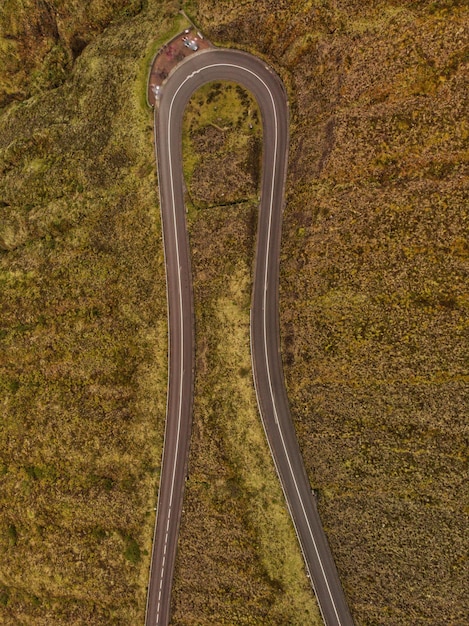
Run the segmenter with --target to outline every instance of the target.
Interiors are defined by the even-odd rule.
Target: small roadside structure
[[[149,105],[153,107],[158,104],[165,81],[172,70],[186,57],[204,49],[213,48],[213,44],[207,39],[193,25],[178,34],[160,48],[154,57],[151,64],[149,74],[147,94],[147,100]]]

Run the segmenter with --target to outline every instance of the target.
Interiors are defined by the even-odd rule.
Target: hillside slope
[[[467,158],[468,10],[465,2],[355,2],[351,0],[312,2],[218,2],[203,0],[191,3],[195,15],[213,41],[248,49],[272,62],[288,85],[291,108],[291,147],[281,266],[281,324],[285,370],[292,409],[312,484],[319,490],[321,511],[356,620],[361,624],[464,624],[469,618],[469,606],[465,589],[468,572],[467,412],[468,402],[468,177]]]
[[[192,0],[185,8],[213,41],[263,54],[286,81],[291,105],[291,143],[280,284],[282,346],[289,397],[311,482],[319,492],[321,513],[357,624],[465,624],[469,618],[466,589],[468,520],[467,349],[468,310],[467,97],[467,11],[466,2],[336,1]],[[0,621],[5,624],[142,624],[165,411],[167,334],[164,268],[150,112],[144,108],[146,66],[155,40],[173,29],[177,3],[100,2],[82,3],[8,0],[0,11],[0,278],[1,285],[0,376],[3,427],[0,442]],[[199,205],[189,210],[196,296],[198,381],[191,470],[174,594],[174,624],[302,624],[317,619],[263,441],[258,436],[247,355],[250,278],[256,219],[257,152],[244,162],[238,145],[228,198],[241,203],[224,206],[216,159],[211,172],[206,159],[219,137],[212,127],[216,120],[200,122],[198,162],[189,191]],[[248,474],[246,459],[255,459],[255,472]],[[235,148],[226,132],[226,150]],[[236,424],[221,418],[239,415]]]

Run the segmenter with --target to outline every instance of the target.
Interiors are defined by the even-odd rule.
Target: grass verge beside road
[[[255,206],[248,204],[202,210],[191,228],[191,241],[194,251],[194,280],[197,338],[194,425],[178,558],[174,604],[174,619],[177,624],[208,623],[320,625],[321,621],[312,591],[308,583],[300,551],[265,437],[258,412],[251,371],[249,328],[249,313],[251,289],[251,271],[250,222]],[[236,249],[228,242],[237,240]]]
[[[287,388],[301,446],[340,573],[357,622],[410,626],[416,623],[466,623],[469,612],[467,589],[467,390],[468,266],[466,48],[467,5],[459,0],[283,3],[263,0],[191,0],[189,13],[212,40],[260,53],[285,77],[290,97],[291,143],[281,262],[281,333]],[[0,382],[3,428],[0,444],[0,622],[7,625],[142,624],[166,399],[166,322],[165,277],[156,185],[151,114],[143,111],[146,52],[177,14],[179,3],[83,2],[42,2],[4,3],[0,24],[17,38],[1,39],[0,109]],[[289,622],[282,581],[267,569],[255,525],[257,506],[264,496],[253,485],[246,503],[238,457],[216,430],[219,413],[237,414],[245,406],[241,390],[249,377],[245,367],[222,405],[197,407],[191,467],[203,477],[205,459],[217,459],[204,475],[222,481],[215,493],[201,483],[187,485],[192,504],[184,523],[203,538],[209,524],[231,526],[229,539],[216,542],[207,562],[192,552],[192,572],[178,570],[176,614],[207,615],[199,605],[216,578],[216,603],[205,610],[232,620]],[[235,350],[221,331],[235,326],[214,312],[219,303],[234,317],[245,314],[246,301],[235,293],[232,275],[245,287],[251,264],[256,224],[256,171],[245,162],[259,150],[234,150],[232,170],[226,142],[205,172],[198,166],[191,180],[201,190],[189,214],[198,294],[197,325],[216,331],[210,345],[198,344],[201,391],[209,386],[207,363],[227,370],[230,360],[216,350]],[[199,137],[209,152],[227,133],[213,127]],[[233,595],[218,582],[240,580]],[[225,192],[237,203],[219,210]],[[60,7],[56,29],[49,7]],[[229,172],[229,191],[220,179]],[[183,526],[183,550],[190,536]]]
[[[243,89],[231,83],[220,82],[207,85],[194,94],[187,110],[184,126],[184,165],[189,194],[193,201],[189,216],[196,318],[196,374],[193,434],[177,564],[173,610],[175,624],[231,623],[294,624],[321,624],[313,593],[307,580],[301,555],[260,420],[251,372],[249,327],[250,319],[251,276],[256,232],[258,183],[260,171],[259,152],[254,159],[249,150],[254,141],[261,141],[260,118],[254,101]],[[223,207],[215,205],[217,201],[227,202]]]

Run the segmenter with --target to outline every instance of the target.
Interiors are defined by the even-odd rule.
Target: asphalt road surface
[[[190,258],[185,216],[182,164],[182,120],[185,107],[193,91],[209,81],[228,80],[241,84],[255,96],[261,110],[263,126],[263,165],[254,280],[251,311],[251,355],[257,398],[265,431],[303,554],[308,574],[316,594],[324,621],[329,626],[349,626],[353,623],[324,531],[318,514],[316,500],[311,491],[294,430],[285,389],[279,344],[278,281],[281,228],[288,149],[288,106],[284,87],[277,75],[259,59],[241,51],[216,49],[202,52],[189,57],[178,66],[164,85],[155,121],[156,147],[166,266],[169,326],[169,366],[167,412],[162,466],[147,601],[146,626],[166,626],[170,619],[171,591],[186,474],[191,425],[194,376],[194,324]]]

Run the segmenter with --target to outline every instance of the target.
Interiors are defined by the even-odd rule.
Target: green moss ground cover
[[[260,421],[251,372],[249,326],[251,279],[256,230],[261,135],[260,118],[257,107],[247,93],[236,85],[221,82],[207,85],[195,93],[186,110],[184,129],[185,168],[189,200],[189,231],[193,259],[194,293],[196,317],[196,372],[194,426],[178,558],[173,608],[174,622],[180,624],[320,624],[321,620],[306,575],[300,552]]]
[[[467,6],[461,2],[275,2],[245,2],[242,7],[226,1],[192,3],[195,18],[205,21],[210,38],[266,55],[287,83],[291,108],[291,149],[281,264],[281,330],[285,371],[291,406],[311,481],[320,492],[320,508],[342,579],[358,624],[463,624],[469,615],[465,583],[468,574],[467,409],[468,264],[467,139],[465,88],[467,81]]]
[[[161,7],[110,27],[84,49],[63,85],[3,110],[0,120],[0,235],[1,339],[0,381],[2,409],[1,464],[0,579],[1,592],[0,617],[1,624],[139,624],[143,619],[156,488],[165,410],[167,332],[164,273],[150,113],[140,107],[140,90],[147,76],[140,76],[140,62],[156,31],[170,25]]]
[[[468,519],[467,392],[468,221],[467,208],[467,5],[463,2],[256,1],[199,0],[184,7],[213,41],[254,51],[274,65],[288,86],[291,118],[291,146],[281,265],[281,329],[285,372],[292,409],[311,482],[319,491],[321,513],[355,618],[358,624],[464,624],[469,614],[466,591]],[[1,417],[0,622],[7,624],[142,624],[166,398],[166,318],[165,283],[150,114],[143,106],[147,57],[174,26],[177,4],[100,3],[10,2],[0,11],[0,266],[1,298],[0,361]],[[315,614],[273,472],[255,417],[247,354],[247,315],[255,232],[259,150],[243,98],[233,86],[212,105],[212,119],[192,120],[193,148],[187,163],[196,302],[198,371],[193,446],[174,597],[174,623],[306,623]],[[219,163],[225,156],[228,185],[221,185]],[[232,122],[219,111],[236,108]],[[256,473],[247,472],[246,459],[255,461]],[[262,515],[274,510],[273,526]]]

